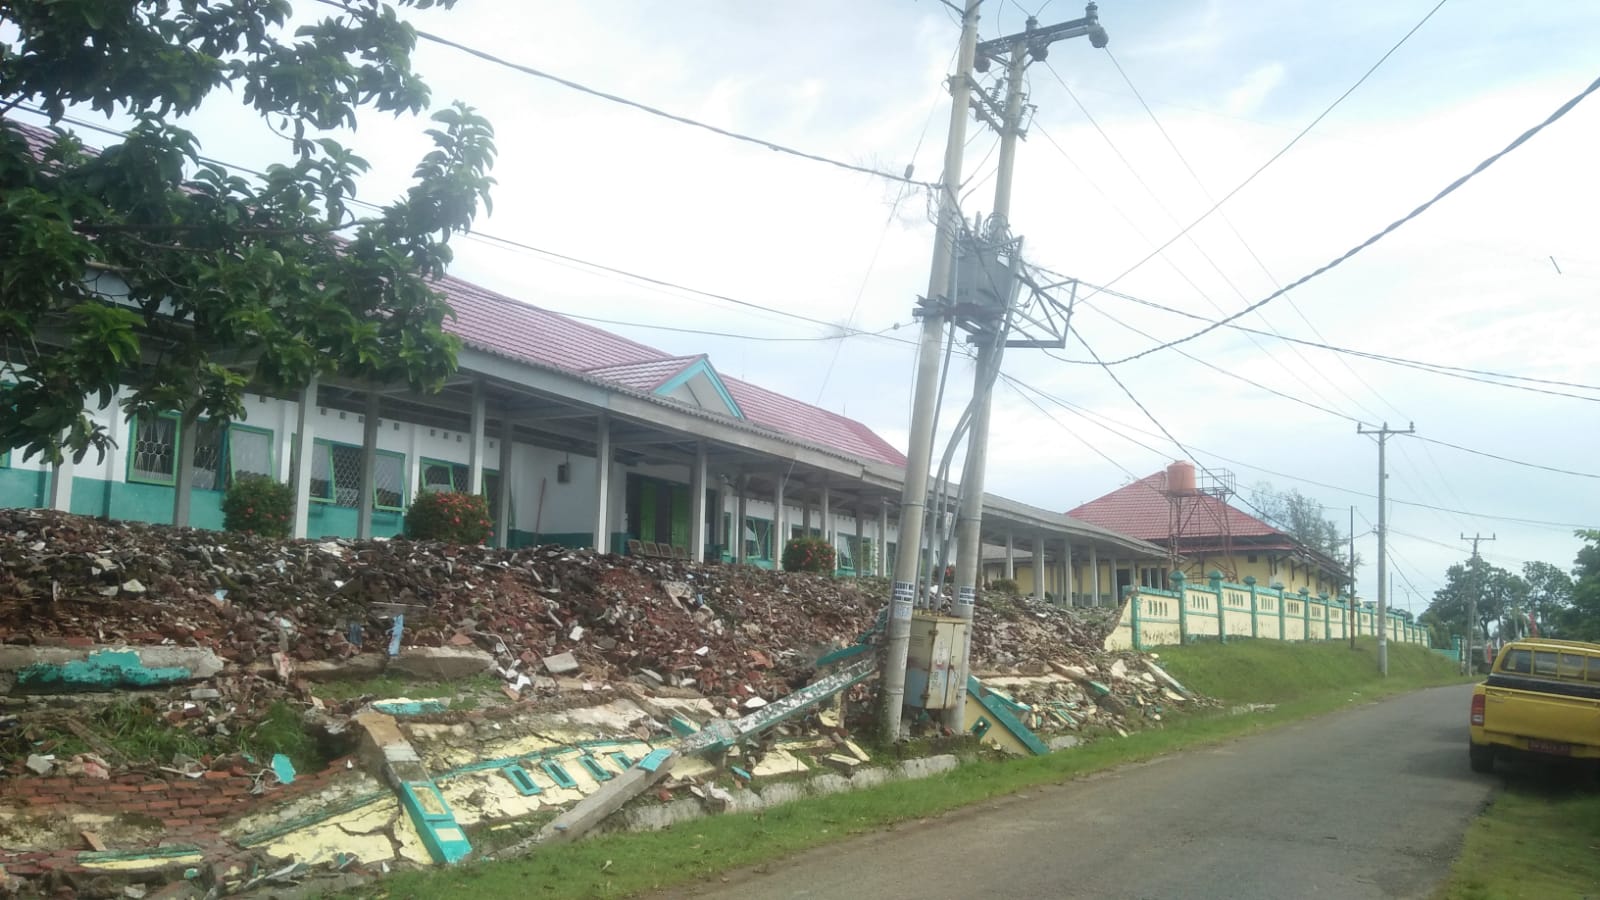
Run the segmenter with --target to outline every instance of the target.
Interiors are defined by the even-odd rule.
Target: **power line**
[[[1112,285],[1150,261],[1156,254],[1165,249],[1189,232],[1242,190],[1292,148],[1358,88],[1424,25],[1448,0],[1441,0],[1395,44],[1385,53],[1352,85],[1300,131],[1281,149],[1197,218],[1150,254],[1111,280]]]
[[[1561,474],[1593,479],[1600,479],[1600,474],[1572,470],[1525,461],[1467,447],[1436,439],[1417,436],[1416,439],[1424,442],[1499,461],[1534,469]]]
[[[1223,325],[1233,330],[1275,338],[1292,343],[1336,353],[1467,380],[1581,400],[1600,400],[1595,398],[1555,391],[1540,391],[1517,384],[1505,384],[1488,379],[1504,379],[1512,381],[1567,387],[1583,390],[1600,391],[1599,385],[1540,378],[1423,361],[1345,347],[1261,330],[1238,324],[1230,319],[1217,320],[1110,288],[1079,280],[1081,285],[1092,290],[1094,295],[1103,294],[1194,320]],[[1063,359],[1064,362],[1086,365],[1095,365],[1092,360]],[[1060,277],[1067,277],[1054,271],[1035,266],[1040,271]],[[1085,298],[1078,301],[1093,306]]]
[[[1132,361],[1195,339],[1256,310],[1340,265],[1413,220],[1565,115],[1591,94],[1600,89],[1599,77],[1576,95],[1564,103],[1542,121],[1520,135],[1504,148],[1482,161],[1470,171],[1456,179],[1424,203],[1334,259],[1243,309],[1184,337],[1158,345],[1105,364],[1116,365]]]
[[[1049,62],[1045,60],[1044,65],[1124,166],[1160,210],[1175,225],[1178,221],[1161,197],[1148,183],[1063,78]],[[1185,234],[1185,239],[1240,300],[1247,300],[1246,295],[1191,234]],[[1312,383],[1252,337],[1251,342],[1284,372],[1324,402],[1330,402]],[[1224,313],[1223,307],[1171,260],[1163,254],[1163,258],[1219,315]],[[1271,329],[1271,323],[1260,313],[1261,320]],[[1309,368],[1316,368],[1302,357]],[[1291,348],[1292,352],[1299,353],[1298,348]]]
[[[837,341],[856,336],[882,336],[888,332],[905,327],[905,324],[895,324],[875,332],[855,331],[833,335],[801,336],[780,336],[747,334],[688,328],[596,317],[551,309],[550,311],[567,318],[596,323],[713,337],[766,342],[812,342]]]
[[[499,66],[554,83],[582,93],[628,107],[664,119],[777,152],[859,173],[937,191],[939,185],[913,180],[909,174],[902,175],[797,149],[765,139],[729,130],[688,117],[672,113],[644,103],[594,88],[534,67],[513,61],[427,31],[413,29],[417,37],[458,51]],[[324,4],[348,11],[345,5],[337,0],[319,0]]]
[[[1156,453],[1161,452],[1128,436],[1128,431],[1159,437],[1145,430],[1106,417],[1010,376],[1001,375],[1012,383],[1025,388],[1040,397],[1094,424],[1109,433]],[[1387,500],[1393,504],[1485,519],[1565,530],[1599,528],[1600,523],[1583,523],[1557,522],[1456,509],[1414,501],[1402,500],[1391,497]],[[1268,468],[1194,445],[1189,445],[1192,450],[1209,457],[1267,475],[1340,492],[1345,494],[1376,500],[1376,494]],[[1112,423],[1107,425],[1101,419]]]
[[[1108,46],[1104,52],[1148,116],[1208,202],[1216,201],[1196,170],[1122,66]],[[1219,212],[1218,216],[1260,270],[1275,287],[1282,286],[1280,282],[1225,212]],[[1343,357],[1336,357],[1339,363],[1378,400],[1404,417],[1403,412],[1363,379]],[[1325,338],[1290,295],[1284,300],[1319,340]],[[1329,380],[1330,386],[1353,402],[1366,413],[1376,415],[1373,411],[1344,390],[1335,382]],[[1303,361],[1310,363],[1297,348],[1293,352]],[[1277,335],[1278,329],[1268,324],[1269,329]],[[1263,322],[1267,323],[1265,316],[1258,313]]]

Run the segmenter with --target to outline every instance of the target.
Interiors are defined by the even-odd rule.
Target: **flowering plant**
[[[836,550],[828,541],[818,537],[802,537],[790,540],[784,550],[782,560],[784,569],[788,571],[801,571],[832,575],[836,568]]]
[[[246,475],[234,479],[227,489],[222,504],[225,530],[281,538],[290,535],[290,518],[293,512],[293,493],[289,486],[262,475]]]
[[[493,524],[490,518],[487,499],[481,495],[459,492],[430,491],[418,494],[405,514],[405,533],[409,538],[459,544],[481,544],[493,534]]]

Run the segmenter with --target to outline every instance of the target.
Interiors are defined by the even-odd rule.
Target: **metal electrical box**
[[[955,707],[964,702],[964,690],[955,674],[965,643],[970,623],[964,619],[916,612],[912,617],[910,643],[907,662],[905,703],[909,706],[933,710]]]

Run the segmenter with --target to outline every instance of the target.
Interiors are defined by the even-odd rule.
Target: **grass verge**
[[[1516,779],[1496,795],[1487,810],[1468,829],[1462,852],[1445,883],[1435,895],[1436,900],[1493,900],[1582,898],[1600,896],[1600,851],[1595,842],[1600,830],[1600,795],[1592,787],[1576,788],[1569,777],[1563,785]],[[1543,773],[1548,778],[1570,772]]]
[[[1347,645],[1284,646],[1283,651],[1258,651],[1248,642],[1163,649],[1161,661],[1176,678],[1198,686],[1220,678],[1213,695],[1234,703],[1279,702],[1273,710],[1247,715],[1212,714],[1178,718],[1162,729],[1135,733],[1125,739],[1101,741],[1049,756],[1007,760],[980,759],[940,776],[844,794],[803,800],[759,813],[708,817],[660,832],[606,835],[574,844],[548,847],[527,858],[394,875],[367,893],[399,898],[622,898],[713,877],[733,869],[765,863],[861,833],[879,831],[1036,786],[1058,783],[1108,768],[1257,733],[1276,726],[1342,708],[1357,700],[1371,700],[1459,680],[1450,662],[1419,648],[1391,646],[1391,677],[1384,681],[1375,677],[1375,645],[1352,654]],[[1242,666],[1224,658],[1237,652],[1256,663]],[[1343,673],[1349,679],[1328,685],[1329,672]]]

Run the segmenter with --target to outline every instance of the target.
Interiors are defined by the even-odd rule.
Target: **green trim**
[[[267,438],[267,460],[265,473],[245,473],[251,475],[262,474],[277,481],[277,446],[276,433],[271,429],[234,423],[230,423],[226,433],[223,450],[230,479],[239,477],[234,461],[233,444],[233,435],[237,432],[242,432],[262,435]]]
[[[727,413],[736,419],[745,420],[745,415],[707,359],[702,356],[656,388],[653,393],[658,396],[664,396],[691,380],[698,375],[704,375],[711,384],[726,407]]]

